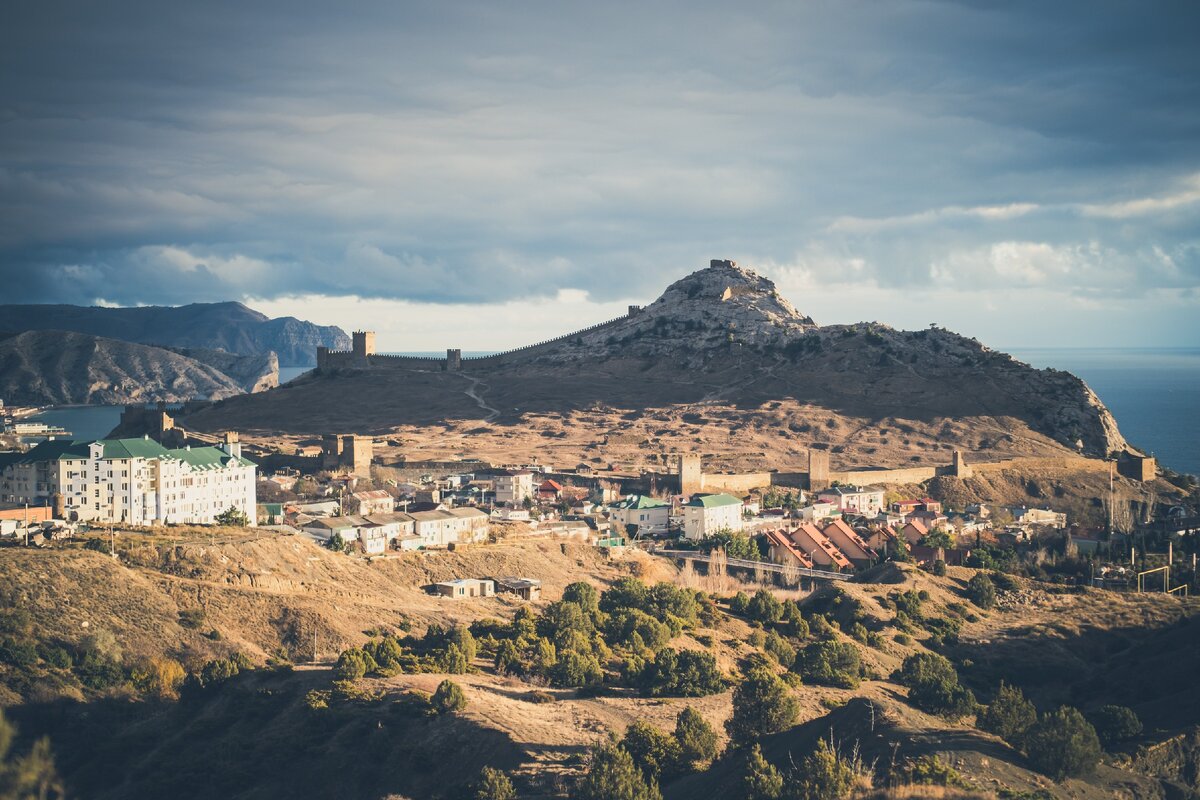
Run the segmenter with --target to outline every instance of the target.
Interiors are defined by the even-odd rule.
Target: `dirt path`
[[[460,373],[460,376],[471,382],[471,386],[463,391],[469,397],[483,410],[490,413],[482,420],[486,423],[490,423],[499,416],[500,412],[499,410],[486,404],[482,395],[482,389],[486,389],[487,385],[480,380],[469,375]]]

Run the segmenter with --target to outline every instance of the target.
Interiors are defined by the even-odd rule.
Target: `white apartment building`
[[[724,529],[734,532],[742,530],[744,522],[743,517],[743,502],[739,498],[726,494],[709,494],[702,493],[694,495],[683,507],[684,517],[684,538],[696,540],[702,539]]]
[[[415,512],[409,515],[415,520],[414,532],[419,538],[421,547],[440,547],[459,542],[477,542],[486,539],[490,520],[488,514],[475,508],[454,508],[456,509]]]
[[[54,440],[41,443],[27,453],[7,454],[0,461],[0,499],[10,502],[52,506],[56,515],[69,520],[146,525],[161,523],[210,524],[218,515],[232,507],[244,512],[254,525],[256,507],[255,464],[241,457],[239,443],[231,442],[219,447],[188,447],[171,450],[148,438],[77,442]]]
[[[838,511],[866,516],[874,516],[884,509],[885,490],[872,487],[848,486],[835,486],[819,492],[818,499],[823,502],[831,503]]]
[[[534,492],[533,472],[526,470],[508,470],[496,474],[493,479],[495,494],[495,501],[496,505],[503,504],[520,505],[527,499],[533,498]]]
[[[611,518],[627,526],[636,526],[637,533],[665,533],[669,530],[670,506],[667,502],[643,495],[629,495],[617,503],[607,506]]]

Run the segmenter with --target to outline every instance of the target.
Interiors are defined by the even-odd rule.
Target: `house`
[[[492,597],[495,593],[495,586],[493,580],[479,579],[458,579],[450,581],[442,582],[433,584],[433,593],[454,599],[462,599],[474,597]]]
[[[742,502],[739,498],[723,493],[697,493],[683,506],[684,520],[683,526],[685,539],[700,540],[721,530],[740,531],[743,526],[743,509]]]
[[[630,533],[649,534],[666,533],[669,527],[670,505],[662,500],[643,495],[629,495],[620,501],[607,507],[612,519],[626,526]]]
[[[520,470],[507,470],[497,473],[493,478],[496,504],[522,505],[525,500],[534,498],[533,472],[525,469]]]
[[[788,532],[789,537],[799,551],[806,554],[813,564],[836,569],[849,569],[853,566],[850,561],[821,531],[815,524],[806,523]]]
[[[303,526],[302,531],[323,544],[328,543],[336,533],[345,543],[357,541],[360,518],[348,517],[321,517],[313,520]]]
[[[833,503],[820,501],[816,501],[808,505],[800,508],[796,511],[800,519],[806,522],[820,522],[835,516],[840,516],[840,512]]]
[[[777,529],[769,529],[764,532],[768,545],[769,558],[774,563],[786,565],[791,564],[801,568],[812,569],[813,563],[807,555],[799,551],[785,532]]]
[[[491,518],[501,521],[522,521],[526,522],[530,521],[530,513],[528,510],[508,507],[496,507],[491,512]]]
[[[878,556],[862,538],[844,520],[838,519],[831,522],[822,528],[822,534],[828,539],[853,563],[856,568],[867,568],[878,561]]]
[[[388,513],[394,510],[394,501],[391,495],[385,490],[358,491],[349,495],[346,501],[346,509],[348,513],[365,516]]]
[[[415,521],[409,514],[397,512],[392,512],[384,514],[372,514],[365,518],[368,525],[382,531],[388,545],[401,550],[411,550],[419,548],[419,538],[415,533]]]
[[[539,484],[537,493],[539,500],[548,501],[553,501],[557,500],[562,496],[563,488],[561,484],[548,478]]]
[[[895,528],[890,525],[880,525],[867,530],[862,537],[869,547],[880,555],[884,555],[895,551],[898,539],[898,535]]]
[[[905,499],[891,503],[891,510],[903,516],[918,510],[922,507],[922,501],[918,499]]]
[[[1067,524],[1067,517],[1065,513],[1055,512],[1049,509],[1028,508],[1023,506],[1018,507],[1014,506],[1008,509],[1012,515],[1015,523],[1022,525],[1046,525],[1058,528],[1065,528]]]
[[[942,503],[929,497],[923,497],[920,501],[922,509],[934,513],[942,513],[944,509]]]
[[[486,541],[490,526],[490,519],[487,513],[477,508],[471,507],[458,507],[446,511],[457,521],[451,524],[456,534],[458,542],[479,542]]]
[[[911,518],[896,533],[907,542],[910,546],[917,545],[920,540],[928,534],[930,530],[922,520],[918,518]]]
[[[873,487],[847,486],[834,486],[818,493],[818,497],[820,501],[831,503],[838,511],[866,516],[873,516],[883,509],[884,505],[885,492],[881,489]]]
[[[494,578],[497,593],[507,593],[514,594],[527,601],[535,601],[541,598],[541,581],[536,579],[513,577]]]

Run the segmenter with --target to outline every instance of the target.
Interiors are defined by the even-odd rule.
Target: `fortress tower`
[[[352,335],[353,345],[352,349],[353,355],[357,358],[365,358],[375,353],[375,331],[355,331]]]
[[[810,448],[808,455],[808,487],[810,491],[819,491],[828,487],[830,483],[829,470],[829,456],[827,452]]]
[[[678,472],[680,483],[680,494],[689,495],[703,490],[703,479],[701,458],[700,454],[679,454],[679,461]]]

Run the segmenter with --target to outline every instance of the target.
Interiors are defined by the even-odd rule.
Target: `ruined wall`
[[[739,496],[745,495],[753,489],[771,487],[773,480],[773,473],[767,472],[758,472],[754,473],[738,473],[734,474],[716,473],[701,473],[701,487],[703,491],[714,492],[724,492]]]

